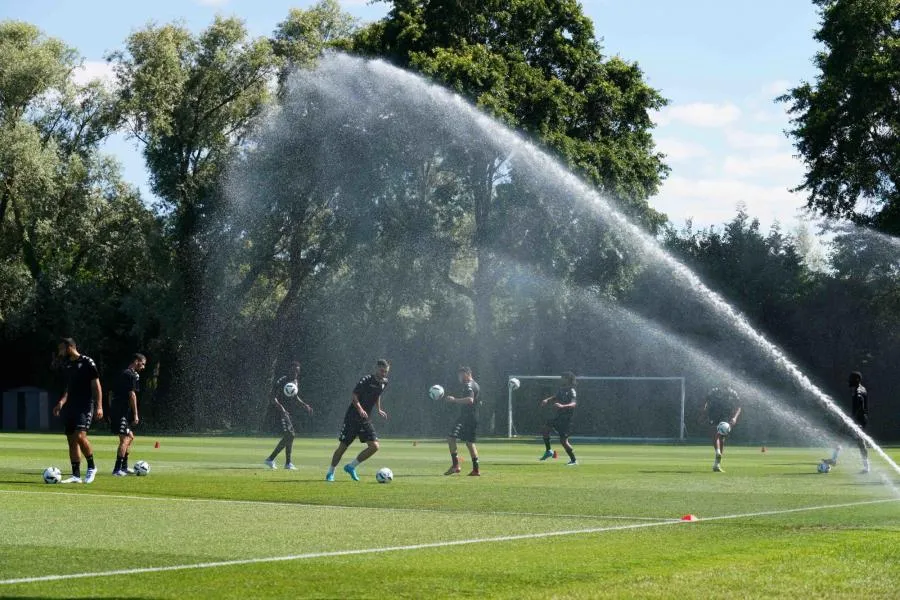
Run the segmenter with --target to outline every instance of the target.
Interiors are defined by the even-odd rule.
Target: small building
[[[53,404],[51,404],[48,391],[37,387],[25,386],[4,391],[0,405],[0,431],[45,431],[51,429]]]

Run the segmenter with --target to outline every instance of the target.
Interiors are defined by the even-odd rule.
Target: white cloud
[[[732,178],[691,178],[679,176],[673,176],[665,181],[659,194],[649,200],[653,207],[667,214],[672,223],[680,223],[692,218],[697,228],[712,225],[719,226],[733,218],[739,206],[743,206],[751,217],[759,219],[762,227],[766,229],[777,220],[783,224],[794,224],[804,204],[803,198],[790,192],[787,184],[758,184]]]
[[[99,80],[108,85],[113,85],[115,78],[114,71],[112,65],[104,61],[85,61],[81,66],[76,68],[72,74],[72,80],[79,85],[84,85],[94,80]]]
[[[704,157],[710,154],[708,149],[701,144],[669,137],[657,138],[656,141],[657,150],[666,155],[666,162],[679,162]]]
[[[790,81],[784,80],[776,80],[763,85],[760,91],[764,96],[771,97],[778,96],[787,92],[793,85]]]
[[[786,175],[794,174],[797,178],[802,172],[802,163],[790,153],[777,153],[759,156],[726,156],[722,171],[726,176],[742,178],[763,176],[769,179],[777,178],[784,179]]]
[[[658,125],[666,125],[677,122],[698,127],[705,127],[716,128],[725,126],[735,122],[741,117],[741,108],[730,102],[720,104],[712,103],[696,102],[687,104],[669,106],[656,113],[653,118]]]
[[[756,133],[738,129],[727,129],[725,132],[725,138],[727,143],[731,148],[738,149],[774,149],[780,147],[785,140],[783,134],[769,133]]]

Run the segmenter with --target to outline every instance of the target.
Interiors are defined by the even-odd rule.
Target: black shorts
[[[548,420],[546,424],[548,429],[553,429],[558,433],[560,437],[568,437],[570,432],[572,419],[571,416],[566,416],[558,415],[552,419]]]
[[[342,443],[349,445],[357,438],[361,442],[366,443],[372,441],[377,441],[378,438],[375,430],[370,420],[366,419],[364,420],[358,417],[346,416],[339,434],[338,439]]]
[[[88,431],[91,427],[93,416],[93,410],[89,407],[74,407],[67,410],[63,413],[66,434],[71,434],[80,431]]]
[[[477,421],[473,419],[460,419],[456,421],[448,437],[461,440],[468,443],[472,443],[476,442]]]
[[[288,414],[282,413],[280,420],[281,424],[282,433],[285,434],[289,433],[294,434],[295,433],[293,425],[290,417]]]
[[[126,416],[122,416],[120,417],[112,417],[110,420],[110,430],[114,435],[123,436],[128,436],[133,434],[130,428],[130,419]]]

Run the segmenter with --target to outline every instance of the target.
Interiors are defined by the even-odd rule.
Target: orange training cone
[[[158,449],[160,446],[159,441],[156,441],[154,445],[154,448]]]
[[[761,452],[764,453],[768,452],[767,451],[766,445],[761,447]]]
[[[688,514],[681,517],[681,521],[697,521],[698,519],[695,515],[691,514]]]
[[[556,450],[553,450],[553,456],[552,454],[553,459],[557,459],[558,458],[558,454]]]

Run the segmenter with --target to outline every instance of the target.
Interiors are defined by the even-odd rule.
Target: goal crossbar
[[[577,380],[598,381],[667,381],[678,382],[680,387],[679,434],[678,441],[684,441],[686,433],[685,418],[685,400],[686,394],[685,377],[681,376],[579,376]],[[508,439],[514,437],[513,414],[513,389],[509,383],[511,379],[524,380],[558,380],[560,375],[508,375]]]

